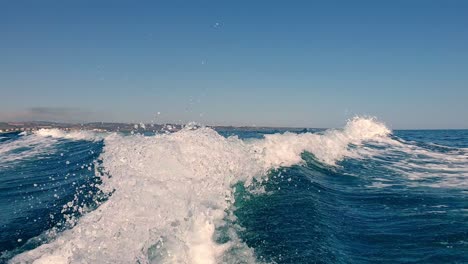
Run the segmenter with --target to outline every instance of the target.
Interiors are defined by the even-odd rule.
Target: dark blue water
[[[390,145],[369,142],[361,146],[348,146],[359,150],[374,153],[357,158],[348,157],[341,160],[334,166],[318,161],[314,155],[306,152],[301,155],[305,164],[271,170],[268,182],[259,183],[250,189],[240,184],[236,186],[234,210],[236,231],[240,239],[249,247],[253,249],[258,262],[275,263],[468,263],[468,130],[415,130],[411,131],[394,131],[390,137],[396,144]],[[80,140],[60,138],[47,138],[47,143],[30,135],[10,134],[0,134],[0,250],[3,254],[0,262],[6,262],[15,255],[30,250],[57,237],[64,229],[74,228],[63,215],[79,218],[83,212],[69,211],[63,206],[71,201],[88,211],[94,210],[109,197],[101,194],[94,184],[100,183],[99,159],[105,140]],[[247,140],[282,131],[252,131],[219,131],[224,136],[235,134]],[[262,187],[262,192],[251,191]]]
[[[102,141],[92,142],[81,140],[77,141],[62,139],[53,139],[54,149],[49,149],[40,144],[34,145],[35,141],[26,141],[10,151],[1,154],[7,156],[17,155],[19,159],[8,162],[3,162],[0,166],[0,252],[9,251],[8,256],[31,239],[30,243],[33,248],[44,241],[37,241],[39,235],[51,229],[60,230],[66,227],[66,222],[62,215],[63,206],[77,197],[77,203],[90,206],[94,205],[96,201],[88,192],[93,189],[92,184],[99,181],[94,172],[94,164],[102,149]],[[1,134],[3,146],[19,142],[27,136],[22,136],[17,133]],[[25,155],[38,147],[40,150],[37,155],[29,156]]]

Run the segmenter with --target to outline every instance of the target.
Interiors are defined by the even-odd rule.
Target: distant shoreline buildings
[[[124,123],[106,123],[102,122],[79,124],[60,123],[48,122],[0,122],[0,133],[19,132],[26,131],[30,132],[39,130],[40,129],[54,129],[52,128],[60,129],[66,131],[71,131],[84,130],[100,132],[114,132],[119,131],[126,132],[144,130],[144,131],[157,130],[163,129],[166,125],[152,124],[147,125],[145,124],[139,125]],[[170,127],[176,129],[182,127],[179,125],[170,125]]]

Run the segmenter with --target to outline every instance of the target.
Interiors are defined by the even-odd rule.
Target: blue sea
[[[100,133],[89,131],[66,132],[56,129],[44,129],[34,132],[0,134],[0,263],[247,263],[468,263],[468,130],[392,130],[374,118],[355,117],[341,129],[242,129],[216,130],[207,127],[188,125],[180,131],[146,129],[146,133]]]

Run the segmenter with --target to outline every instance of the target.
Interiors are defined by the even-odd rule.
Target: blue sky
[[[57,121],[200,122],[205,124],[328,127],[339,127],[353,115],[370,115],[378,117],[392,128],[468,128],[468,1],[173,1],[0,1],[0,120],[20,120],[45,119]]]

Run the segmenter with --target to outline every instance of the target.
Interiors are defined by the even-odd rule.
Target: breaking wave
[[[249,186],[254,178],[260,180],[267,175],[268,170],[282,166],[289,166],[301,162],[301,152],[310,151],[320,160],[331,165],[352,153],[348,148],[348,144],[360,144],[364,141],[386,137],[390,132],[384,125],[371,119],[357,118],[350,121],[343,130],[331,130],[321,134],[296,134],[290,133],[270,135],[260,140],[243,141],[236,137],[224,138],[211,128],[185,129],[175,133],[148,137],[140,135],[128,136],[113,134],[104,139],[105,146],[101,157],[105,171],[100,188],[103,192],[111,194],[110,198],[97,209],[81,217],[73,228],[65,231],[51,242],[17,256],[9,262],[14,263],[32,262],[37,263],[133,263],[202,263],[235,262],[239,253],[246,262],[254,262],[254,252],[240,241],[232,231],[226,243],[217,243],[214,239],[217,228],[226,225],[226,219],[233,216],[228,212],[234,201],[232,186],[240,181]],[[70,135],[57,130],[42,130],[36,134],[44,136],[85,139],[94,137]]]
[[[235,219],[233,209],[235,185],[241,183],[247,186],[266,180],[271,170],[303,163],[302,154],[307,151],[327,166],[338,166],[344,158],[363,159],[388,155],[396,155],[402,152],[414,157],[425,156],[433,165],[429,169],[442,170],[436,164],[436,160],[445,159],[455,165],[455,169],[464,171],[461,177],[466,177],[467,153],[438,154],[407,143],[394,137],[386,126],[372,118],[358,118],[350,119],[343,129],[328,130],[321,133],[289,133],[265,135],[262,139],[242,140],[235,136],[223,137],[213,129],[204,127],[199,128],[187,127],[175,133],[150,136],[113,134],[98,137],[95,133],[82,131],[70,133],[59,130],[40,130],[24,140],[31,140],[39,136],[50,141],[59,138],[78,140],[104,140],[104,148],[100,158],[102,164],[96,171],[102,182],[97,187],[101,193],[108,195],[108,199],[96,209],[69,223],[73,227],[62,232],[48,243],[15,256],[9,263],[204,263],[252,263],[258,261],[254,250],[240,240],[231,224]],[[391,168],[410,171],[413,166],[418,166],[415,159],[406,164],[393,162]],[[225,239],[219,239],[222,230]]]

